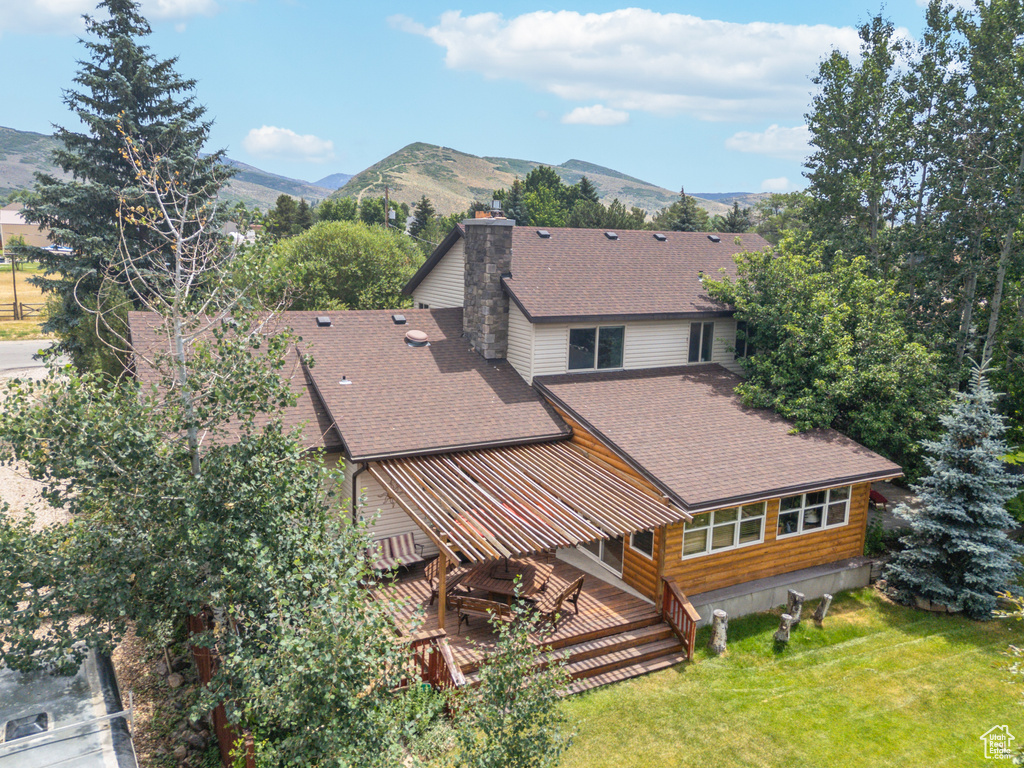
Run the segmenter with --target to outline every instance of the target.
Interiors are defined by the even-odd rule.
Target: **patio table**
[[[539,562],[528,560],[510,560],[507,565],[501,561],[480,565],[464,577],[461,584],[465,586],[510,598],[516,595],[517,580],[508,578],[505,572],[506,568],[520,576],[518,582],[520,598],[534,598],[544,590],[553,568],[552,564]]]

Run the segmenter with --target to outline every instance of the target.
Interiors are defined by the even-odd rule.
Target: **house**
[[[11,246],[11,239],[21,237],[26,245],[44,248],[51,245],[47,236],[38,226],[26,222],[21,212],[25,206],[20,203],[12,203],[0,209],[0,242],[2,242],[2,249],[5,253]]]
[[[302,336],[297,352],[315,357],[315,368],[303,368],[296,353],[293,379],[300,402],[287,418],[306,425],[306,438],[346,465],[345,491],[356,513],[375,517],[374,532],[380,540],[411,532],[425,556],[472,566],[555,550],[555,588],[585,577],[578,609],[542,640],[567,651],[578,689],[663,667],[692,654],[693,629],[719,606],[736,615],[785,602],[786,589],[799,589],[809,597],[868,583],[870,566],[863,553],[870,484],[901,475],[899,467],[832,430],[790,434],[791,425],[776,414],[744,407],[734,393],[744,349],[731,308],[712,300],[703,288],[703,275],[735,274],[734,254],[768,246],[758,235],[526,228],[498,216],[470,220],[455,228],[404,288],[416,306],[409,311],[287,312],[284,320]],[[480,653],[462,642],[461,625],[441,599],[426,628],[446,632],[462,672],[472,675]],[[426,605],[431,591],[423,579],[410,578],[394,587]],[[145,316],[131,315],[133,342],[147,337]]]

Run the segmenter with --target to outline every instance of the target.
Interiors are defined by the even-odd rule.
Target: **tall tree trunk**
[[[982,355],[982,362],[990,359],[998,329],[1006,273],[1013,246],[1014,236],[1017,230],[1016,223],[1018,217],[1011,217],[1012,224],[1008,227],[1004,235],[998,264],[987,333]],[[1017,169],[1011,200],[1019,198],[1021,191],[1021,180],[1024,175],[1024,147],[1022,147]]]
[[[955,366],[953,378],[955,388],[959,388],[960,380],[960,373],[971,328],[977,281],[977,267],[972,267],[965,280],[963,299],[961,307],[961,320],[957,340],[955,354]]]

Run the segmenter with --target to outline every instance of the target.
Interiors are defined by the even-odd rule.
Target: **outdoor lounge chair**
[[[553,631],[563,615],[562,607],[566,601],[572,603],[574,611],[578,615],[578,601],[584,581],[584,576],[581,576],[558,593],[546,592],[541,599],[536,602],[535,606],[541,619],[550,623]]]
[[[455,606],[458,613],[458,628],[457,633],[461,633],[461,626],[464,621],[468,629],[470,616],[480,616],[489,619],[492,615],[496,615],[502,620],[511,621],[513,617],[510,606],[504,603],[480,598],[459,595],[455,597]]]
[[[367,551],[367,557],[373,563],[372,568],[376,571],[388,571],[399,566],[407,568],[411,565],[426,560],[420,553],[423,546],[415,543],[412,533],[404,533],[397,536],[375,541],[371,545]]]

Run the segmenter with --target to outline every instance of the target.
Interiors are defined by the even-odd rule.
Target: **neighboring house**
[[[40,230],[38,226],[25,221],[21,213],[24,207],[22,203],[12,203],[0,209],[0,239],[5,252],[10,246],[12,237],[23,237],[25,245],[45,248],[51,245],[47,235]]]
[[[313,368],[293,368],[300,403],[286,418],[306,424],[306,439],[346,464],[345,492],[358,514],[376,515],[375,532],[380,539],[411,531],[426,554],[475,563],[548,550],[611,587],[586,598],[588,616],[573,616],[556,631],[555,644],[571,648],[615,633],[621,648],[642,642],[632,634],[661,621],[663,598],[685,592],[706,621],[716,606],[737,615],[783,603],[789,587],[811,596],[868,583],[870,566],[862,556],[871,482],[900,476],[899,467],[832,430],[792,434],[790,424],[773,413],[744,407],[732,390],[738,382],[737,329],[731,308],[713,301],[703,289],[703,275],[735,274],[734,253],[768,247],[758,235],[525,228],[503,218],[482,218],[456,226],[404,289],[416,304],[415,310],[285,313],[285,321],[303,337],[298,350],[317,359]],[[675,648],[613,663],[626,669],[611,678],[588,666],[598,683],[640,673],[680,659]],[[153,344],[146,315],[130,316],[134,343]],[[458,661],[471,670],[474,660],[457,649]],[[444,611],[429,623],[445,629]]]

